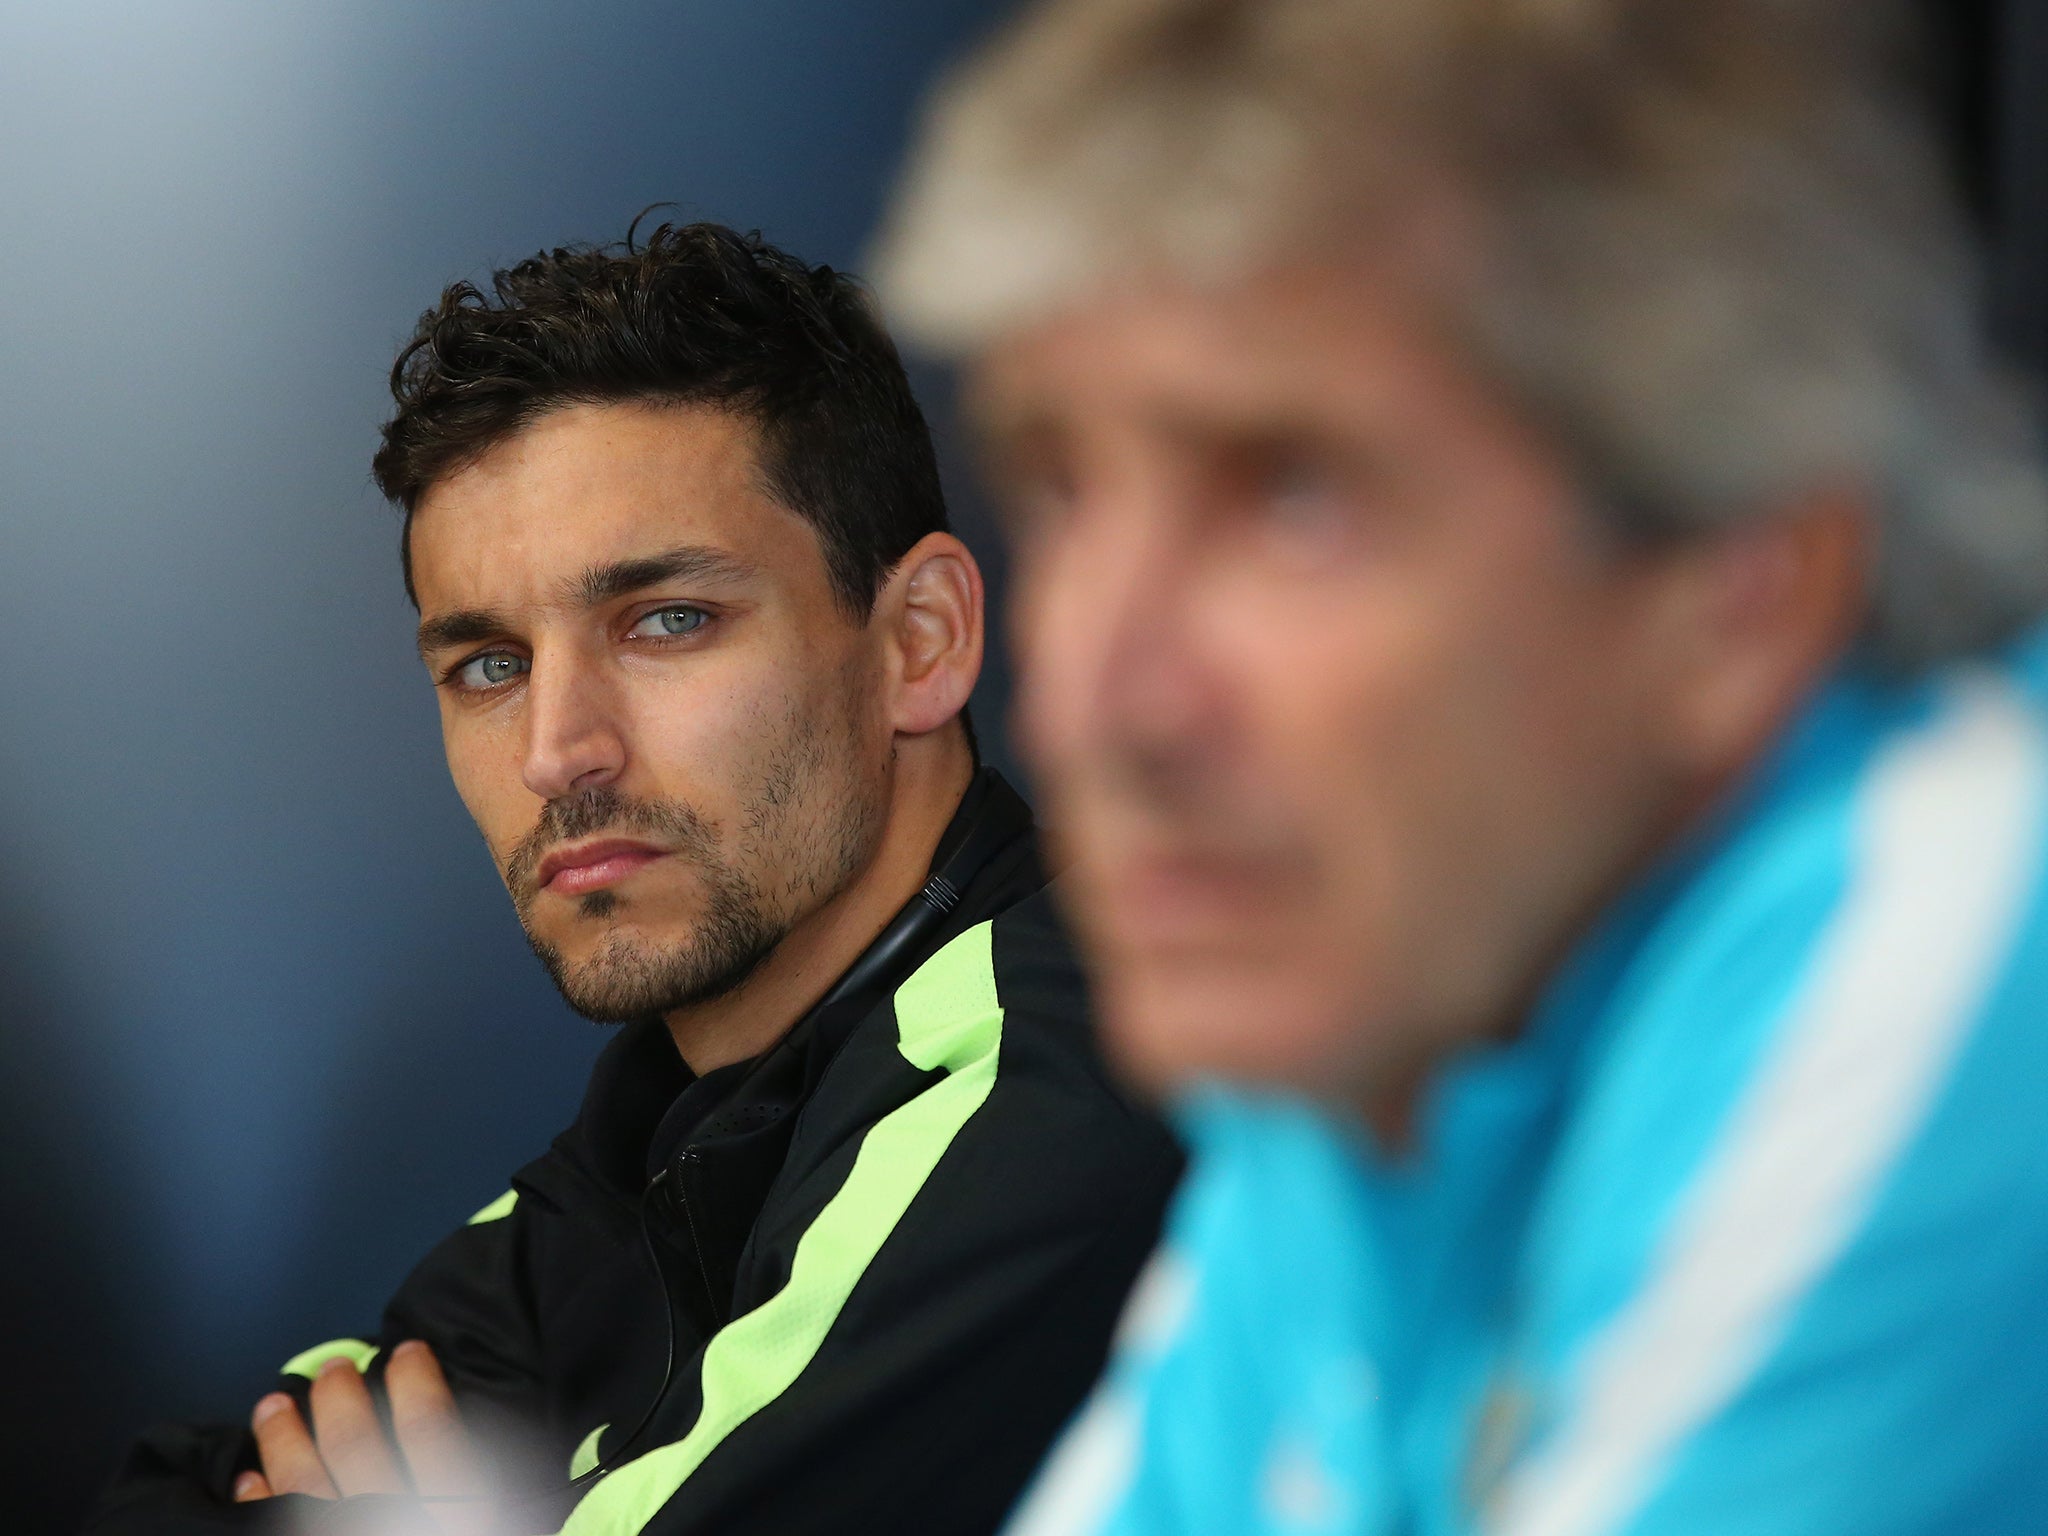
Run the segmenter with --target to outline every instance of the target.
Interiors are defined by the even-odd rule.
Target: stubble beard
[[[786,739],[742,811],[738,835],[740,858],[728,853],[706,819],[682,802],[636,799],[608,786],[549,802],[536,825],[506,862],[505,878],[529,944],[571,1009],[595,1023],[623,1023],[699,1007],[739,990],[788,935],[800,916],[844,889],[872,857],[883,819],[883,797],[860,773],[852,724],[793,718],[785,722]],[[631,903],[610,888],[590,893],[577,902],[578,920],[607,926],[593,952],[575,962],[533,929],[532,911],[539,892],[532,875],[548,847],[601,832],[643,833],[697,869],[704,911],[684,938],[664,943],[639,935],[630,926]],[[748,869],[785,868],[772,891]]]

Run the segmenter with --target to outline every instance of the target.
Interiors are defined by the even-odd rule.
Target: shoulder
[[[1046,888],[1028,895],[946,947],[967,949],[986,984],[1000,1042],[987,1116],[997,1122],[1016,1121],[1020,1131],[1037,1139],[1061,1137],[1079,1152],[1098,1146],[1106,1154],[1170,1160],[1177,1169],[1179,1155],[1161,1116],[1123,1087],[1105,1057],[1086,977],[1060,910],[1056,889]],[[958,975],[958,961],[942,950],[897,996],[898,1024],[909,1026],[907,1005],[930,973],[949,966]]]
[[[2048,1112],[2048,944],[2048,729],[2037,696],[2008,670],[1979,665],[1906,687],[1829,699],[1676,900],[1613,995],[1610,1024],[1575,1102],[1525,1254],[1532,1313],[1525,1361],[1550,1422],[1509,1485],[1508,1507],[1526,1518],[1565,1507],[1616,1514],[1655,1494],[1676,1522],[1740,1482],[1816,1527],[1882,1529],[1862,1467],[1929,1465],[1927,1447],[1958,1463],[1940,1473],[1987,1483],[2032,1463],[2047,1405],[2048,1329],[2035,1300],[2048,1276],[2048,1172],[2012,1150],[2030,1143]]]
[[[1090,1065],[1100,1060],[1096,1023],[1086,978],[1072,937],[1059,908],[1056,887],[1048,886],[1033,893],[990,919],[990,959],[1007,1020],[1013,1018],[1037,1035],[1055,1037]]]
[[[1189,1167],[1168,1219],[1161,1250],[1184,1296],[1175,1351],[1227,1367],[1232,1348],[1253,1347],[1278,1401],[1295,1394],[1297,1369],[1307,1358],[1343,1352],[1340,1341],[1359,1352],[1387,1305],[1374,1183],[1361,1131],[1320,1107],[1286,1096],[1207,1086],[1185,1096],[1174,1119],[1189,1153]],[[1140,1351],[1164,1350],[1165,1329],[1144,1328],[1131,1341]]]
[[[1012,1536],[1178,1530],[1196,1533],[1241,1533],[1333,1528],[1376,1529],[1391,1519],[1395,1492],[1384,1475],[1385,1393],[1375,1365],[1387,1306],[1366,1173],[1356,1136],[1318,1109],[1279,1098],[1212,1090],[1193,1095],[1176,1118],[1189,1149],[1189,1169],[1172,1205],[1163,1239],[1127,1302],[1108,1373],[1054,1450],[1011,1529]]]
[[[1785,1115],[1811,1126],[1830,1116],[1870,1148],[1911,1137],[1972,1056],[2018,1052],[2013,1064],[2031,1072],[2033,1029],[2015,1029],[2020,1014],[2048,1000],[2048,940],[2043,898],[2048,879],[2048,720],[2031,694],[1998,669],[1973,667],[1906,689],[1841,689],[1821,702],[1715,835],[1644,904],[1652,909],[1615,970],[1588,987],[1589,1048],[1560,1162],[1567,1183],[1579,1170],[1608,1182],[1623,1173],[1659,1206],[1670,1196],[1647,1188],[1687,1182],[1735,1143],[1751,1146]]]
[[[959,1228],[1077,1234],[1116,1225],[1150,1233],[1180,1170],[1181,1151],[1161,1116],[1123,1090],[1101,1057],[1084,979],[1066,933],[1048,893],[1038,892],[975,924],[940,947],[900,986],[892,999],[890,1052],[917,1074],[905,1109],[921,1120],[944,1114],[952,1130],[925,1204],[928,1216]],[[859,1071],[870,1078],[883,1070],[871,1062]]]

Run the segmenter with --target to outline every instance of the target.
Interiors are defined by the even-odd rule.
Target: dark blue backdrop
[[[976,0],[668,0],[622,3],[72,0],[0,5],[0,1169],[0,1327],[6,1330],[0,1527],[59,1528],[141,1414],[242,1414],[281,1359],[306,1342],[372,1325],[381,1299],[425,1245],[488,1198],[570,1115],[599,1033],[564,1013],[528,953],[445,774],[395,565],[395,523],[366,480],[391,352],[444,282],[567,239],[614,237],[650,201],[752,227],[812,258],[855,266],[923,83],[994,11]]]

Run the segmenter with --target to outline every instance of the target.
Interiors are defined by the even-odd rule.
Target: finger
[[[342,1496],[405,1491],[399,1471],[367,1388],[356,1366],[344,1357],[328,1360],[315,1378],[309,1398],[318,1453]]]
[[[233,1490],[234,1502],[249,1502],[273,1497],[272,1489],[262,1473],[253,1470],[244,1472],[236,1479]]]
[[[422,1496],[479,1497],[485,1492],[481,1472],[444,1374],[429,1345],[416,1340],[399,1344],[388,1361],[385,1378],[395,1436],[412,1475],[415,1488]]]
[[[283,1393],[273,1393],[259,1401],[252,1416],[252,1426],[262,1462],[262,1474],[273,1493],[299,1493],[327,1499],[338,1496],[293,1398]]]

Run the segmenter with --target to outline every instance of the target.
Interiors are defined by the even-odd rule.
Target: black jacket
[[[377,1392],[384,1348],[411,1337],[434,1346],[472,1428],[500,1447],[514,1494],[503,1529],[624,1535],[992,1532],[1101,1367],[1121,1300],[1153,1242],[1181,1159],[1166,1131],[1108,1084],[1093,1047],[1081,975],[1047,898],[1028,811],[998,776],[984,772],[940,845],[927,891],[825,1000],[764,1057],[692,1078],[658,1020],[626,1027],[599,1058],[577,1122],[512,1180],[512,1191],[436,1247],[392,1299],[377,1337],[308,1350],[282,1384],[302,1396],[325,1352],[378,1350],[365,1371]],[[342,1525],[370,1501],[229,1503],[233,1476],[256,1463],[248,1432],[225,1426],[155,1430],[138,1445],[86,1529],[100,1536],[281,1529],[288,1518]]]

